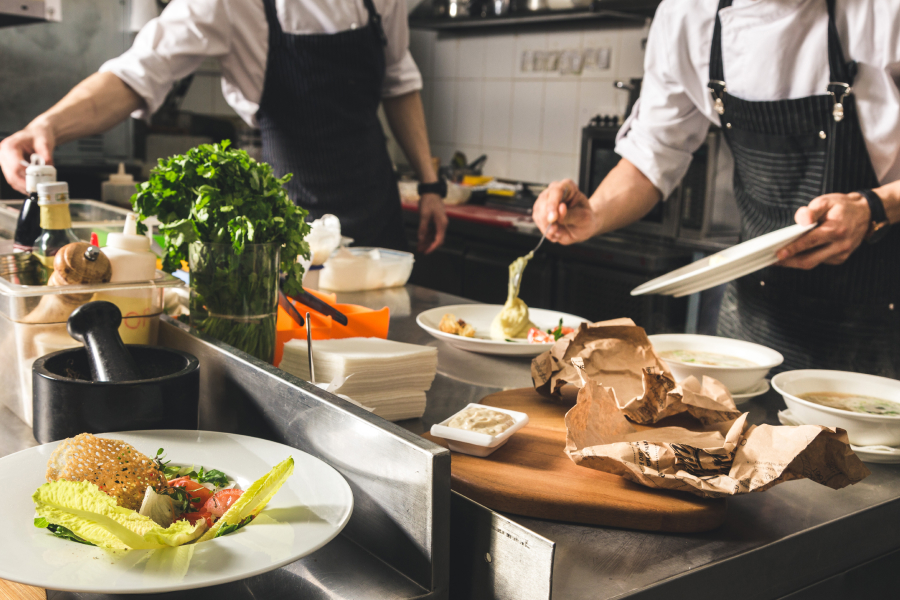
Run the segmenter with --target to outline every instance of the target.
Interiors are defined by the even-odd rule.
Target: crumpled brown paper
[[[807,478],[834,489],[857,483],[868,475],[869,471],[850,448],[846,432],[839,429],[810,425],[791,427],[746,424],[746,413],[733,420],[711,423],[698,432],[678,427],[664,427],[637,431],[618,407],[612,390],[586,377],[576,404],[566,415],[567,437],[566,452],[575,464],[615,474],[648,487],[679,490],[711,498],[763,491],[779,483],[795,479]]]
[[[580,361],[587,376],[605,386],[613,389],[619,408],[635,421],[642,424],[651,424],[678,413],[688,412],[705,424],[733,420],[740,415],[728,390],[715,379],[704,377],[702,383],[692,377],[676,384],[666,364],[657,354],[643,328],[636,326],[630,318],[591,324],[583,324],[573,333],[561,339],[548,351],[532,360],[532,378],[536,390],[554,400],[560,400],[562,388],[566,383],[581,386],[581,376],[572,361]]]

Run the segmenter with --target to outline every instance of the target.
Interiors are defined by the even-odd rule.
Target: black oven
[[[659,203],[641,220],[627,227],[629,231],[669,238],[679,237],[697,239],[718,236],[735,235],[737,231],[737,211],[728,204],[733,202],[728,191],[730,183],[729,169],[722,168],[729,157],[722,158],[721,135],[717,128],[712,128],[704,143],[695,153],[689,169],[681,183],[664,202]],[[615,151],[615,139],[619,129],[618,118],[597,116],[582,131],[581,160],[579,178],[579,189],[589,197],[621,158]]]

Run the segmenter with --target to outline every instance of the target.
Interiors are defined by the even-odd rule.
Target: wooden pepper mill
[[[73,243],[60,248],[54,259],[54,270],[48,281],[48,286],[89,285],[109,282],[112,275],[111,263],[98,247],[85,243]],[[21,321],[27,323],[58,323],[65,322],[76,308],[91,300],[94,294],[91,292],[78,294],[50,294],[43,296],[38,306]]]

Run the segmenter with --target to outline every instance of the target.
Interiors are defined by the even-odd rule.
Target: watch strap
[[[883,202],[879,196],[872,190],[867,190],[859,190],[858,193],[864,197],[869,205],[871,216],[871,222],[869,230],[866,237],[866,241],[873,244],[883,238],[890,226]]]
[[[419,195],[427,194],[431,193],[436,194],[443,198],[447,197],[447,182],[443,179],[439,179],[438,181],[431,183],[419,183],[417,189]]]

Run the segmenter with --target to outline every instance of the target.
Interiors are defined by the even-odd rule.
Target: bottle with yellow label
[[[35,241],[32,252],[41,264],[41,283],[45,285],[53,269],[53,263],[55,256],[60,249],[68,244],[81,241],[71,228],[71,216],[69,208],[69,200],[68,185],[65,181],[64,182],[39,183],[37,187],[40,216],[41,233]]]

